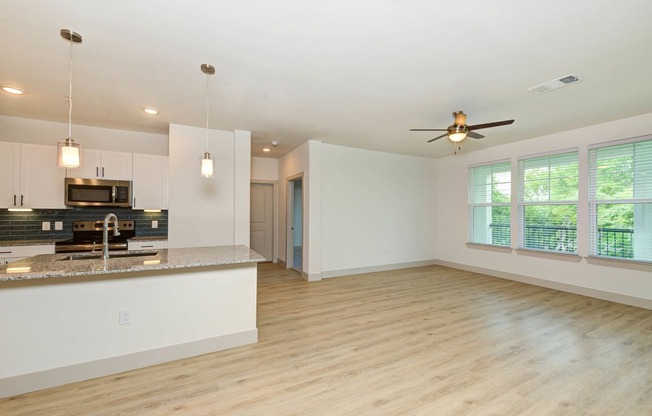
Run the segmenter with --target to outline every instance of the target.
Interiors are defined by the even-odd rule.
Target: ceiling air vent
[[[572,84],[584,80],[581,76],[573,73],[554,80],[549,81],[535,86],[527,89],[527,91],[531,92],[538,95],[552,91]]]

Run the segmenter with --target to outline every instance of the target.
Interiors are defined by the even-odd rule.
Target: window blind
[[[589,149],[589,202],[590,224],[590,255],[645,261],[652,261],[652,136],[646,136],[637,141],[623,144],[597,146]]]
[[[474,166],[469,168],[469,210],[469,241],[474,243],[511,246],[511,161],[501,161],[486,165]]]
[[[518,163],[518,206],[519,228],[519,247],[540,250],[568,252],[577,253],[577,210],[578,188],[578,151],[571,152],[520,159]]]

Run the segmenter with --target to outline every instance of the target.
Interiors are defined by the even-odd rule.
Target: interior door
[[[268,262],[273,260],[273,184],[251,184],[250,221],[250,248],[265,257]]]

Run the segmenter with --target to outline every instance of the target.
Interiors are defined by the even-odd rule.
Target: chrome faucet
[[[114,225],[113,236],[119,236],[120,234],[119,230],[118,219],[116,215],[112,213],[110,213],[105,216],[103,227],[103,247],[102,256],[105,260],[109,258],[108,245],[108,225],[112,218],[113,219]]]

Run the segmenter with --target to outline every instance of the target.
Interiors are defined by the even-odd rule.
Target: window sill
[[[544,258],[574,262],[579,263],[582,257],[577,254],[570,253],[549,251],[529,249],[523,248],[517,248],[515,251],[520,255],[525,255]]]
[[[652,271],[652,262],[637,260],[622,259],[616,258],[596,256],[588,256],[586,258],[588,263],[598,265],[613,267],[624,268],[643,271]]]
[[[508,246],[502,246],[489,244],[475,243],[471,242],[467,242],[466,245],[467,248],[478,249],[490,251],[506,253],[510,253],[512,252],[512,248]]]

